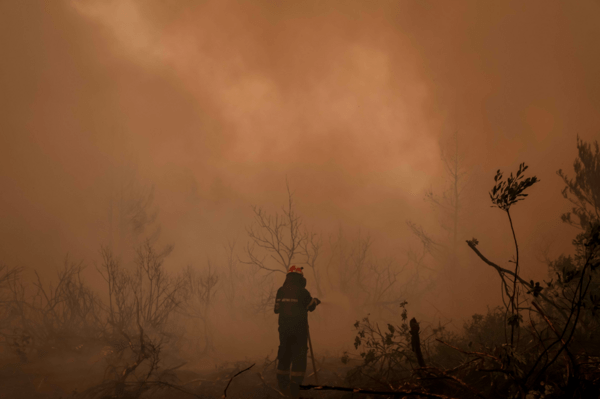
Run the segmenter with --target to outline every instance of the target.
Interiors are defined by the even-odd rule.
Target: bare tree
[[[138,248],[133,270],[129,272],[121,266],[108,247],[101,248],[102,264],[97,269],[108,285],[108,301],[106,321],[110,327],[106,338],[111,346],[123,347],[117,343],[121,341],[124,334],[135,334],[136,330],[131,330],[131,321],[138,316],[144,329],[158,335],[152,340],[163,340],[171,337],[168,322],[175,311],[185,299],[184,276],[175,277],[167,273],[164,267],[164,260],[172,250],[172,246],[168,246],[157,252],[151,241],[147,240]]]
[[[22,267],[10,267],[0,263],[0,290],[4,291],[9,286],[10,282],[19,277],[19,276],[22,271]]]
[[[366,292],[366,296],[364,302],[366,307],[373,307],[381,311],[386,310],[394,314],[399,311],[399,306],[406,298],[406,287],[402,286],[399,281],[399,276],[403,273],[408,262],[404,265],[398,266],[394,259],[389,258],[387,259],[375,259],[369,262],[367,266],[366,284],[369,288]]]
[[[6,313],[10,311],[10,305],[12,302],[11,287],[18,282],[23,268],[17,267],[11,267],[1,264],[0,265],[0,313],[0,323],[3,323],[10,316]],[[1,329],[3,324],[0,324]]]
[[[404,282],[405,293],[405,298],[413,301],[418,300],[438,282],[440,277],[440,269],[439,265],[443,260],[443,246],[432,238],[424,229],[423,227],[407,220],[407,224],[411,231],[419,240],[421,245],[418,249],[410,248],[406,251],[407,265],[411,265],[410,272]]]
[[[303,244],[308,238],[307,234],[302,230],[302,219],[296,212],[294,206],[293,195],[286,183],[288,195],[287,207],[282,207],[282,213],[268,214],[260,207],[252,206],[256,222],[245,229],[251,241],[247,245],[246,250],[249,260],[242,263],[255,265],[260,269],[270,272],[279,272],[286,273],[295,258],[300,254]],[[256,247],[263,249],[268,254],[261,258],[256,252]]]
[[[355,238],[351,240],[347,239],[340,227],[335,239],[329,238],[330,255],[326,270],[330,283],[333,287],[339,287],[339,291],[345,295],[352,302],[354,306],[380,312],[389,311],[394,314],[399,310],[398,306],[405,298],[406,291],[404,283],[400,277],[405,271],[406,264],[401,264],[394,258],[384,258],[376,256],[373,252],[373,240],[369,234],[364,234],[359,230]],[[330,275],[332,270],[336,273],[334,278]]]
[[[308,231],[303,224],[303,220],[296,210],[292,193],[286,181],[288,198],[287,205],[281,209],[281,213],[277,212],[270,214],[266,212],[260,207],[252,206],[255,218],[254,223],[245,228],[250,239],[245,249],[247,259],[240,262],[254,266],[259,270],[268,272],[261,283],[257,294],[260,298],[255,308],[263,311],[269,308],[271,302],[274,298],[274,284],[270,277],[273,273],[286,273],[292,264],[305,265],[312,270],[318,294],[322,295],[322,291],[318,269],[318,259],[322,245],[322,238],[316,234]]]
[[[99,273],[108,285],[108,307],[107,322],[111,328],[110,335],[121,334],[121,331],[125,330],[135,314],[136,310],[133,297],[132,276],[122,268],[109,247],[102,247],[100,252],[102,259],[101,267],[96,267]]]
[[[101,303],[97,296],[81,278],[82,263],[74,263],[67,258],[62,269],[58,270],[56,285],[42,283],[40,276],[35,272],[36,279],[33,283],[33,295],[28,295],[26,284],[15,275],[10,278],[8,288],[10,295],[5,297],[9,318],[3,332],[13,348],[26,361],[29,353],[36,351],[41,354],[53,350],[76,351],[84,345],[101,339],[104,326]]]
[[[349,280],[345,272],[344,268],[348,261],[348,241],[345,237],[341,226],[339,226],[337,234],[334,239],[331,235],[328,240],[329,256],[325,269],[327,279],[329,286],[337,289],[343,293],[347,293],[349,288],[348,286]],[[332,270],[336,273],[332,276]],[[335,263],[338,267],[333,267]]]
[[[161,355],[165,346],[171,342],[173,335],[169,328],[169,323],[174,313],[186,299],[185,281],[184,276],[174,277],[167,273],[164,267],[164,260],[173,249],[170,245],[157,252],[150,240],[146,240],[137,250],[133,271],[129,272],[121,266],[108,246],[101,249],[102,264],[96,268],[108,285],[108,305],[104,307],[107,313],[106,320],[110,328],[105,335],[104,340],[107,345],[104,351],[104,356],[107,363],[106,378],[103,383],[91,388],[84,393],[84,397],[140,397],[143,393],[156,388],[172,387],[168,382],[173,376],[169,368],[165,368]]]
[[[370,235],[363,236],[359,230],[357,236],[354,240],[348,240],[340,227],[335,241],[329,238],[330,254],[329,265],[333,262],[337,263],[336,271],[337,273],[337,283],[341,292],[346,295],[358,299],[358,293],[363,294],[369,290],[365,285],[363,278],[368,274],[368,263],[371,256],[371,247],[373,243]],[[331,270],[331,265],[327,268]]]
[[[456,254],[458,246],[459,232],[459,222],[461,210],[463,206],[463,194],[467,183],[465,179],[467,173],[464,164],[464,157],[460,151],[458,134],[456,131],[453,138],[452,152],[447,152],[442,148],[441,158],[444,164],[446,180],[446,187],[441,195],[435,194],[431,188],[425,195],[426,199],[439,210],[441,227],[449,233],[451,237],[451,245],[452,261],[454,265],[457,263]]]
[[[236,241],[230,239],[225,246],[224,244],[225,254],[225,258],[227,277],[227,281],[222,283],[222,289],[228,305],[231,311],[234,307],[234,304],[238,296],[240,270],[237,266],[239,261],[235,254]]]
[[[305,258],[303,264],[307,265],[312,271],[318,295],[322,298],[323,292],[321,286],[321,279],[318,272],[317,263],[323,243],[322,236],[315,234],[317,233],[307,232],[305,240],[300,243],[300,252]]]
[[[201,355],[215,350],[214,344],[212,318],[211,314],[214,300],[217,293],[217,286],[219,282],[219,276],[215,271],[209,258],[205,271],[200,272],[190,266],[185,270],[184,275],[185,286],[184,284],[186,305],[184,313],[202,322],[204,332],[203,337],[204,343],[204,347],[201,351]]]
[[[167,388],[187,392],[174,384],[175,378],[173,371],[182,366],[164,367],[163,356],[163,339],[147,333],[142,324],[141,310],[138,302],[135,299],[135,311],[132,323],[135,319],[135,324],[119,332],[124,340],[120,348],[115,348],[107,354],[108,366],[105,372],[104,381],[85,390],[79,397],[86,398],[138,398],[151,391]]]
[[[19,334],[19,328],[22,323],[22,316],[24,312],[23,286],[20,280],[22,269],[18,267],[11,267],[4,265],[0,265],[0,334],[4,339],[4,341],[9,343],[21,356],[25,356],[25,351],[19,351],[19,348],[25,348],[29,346],[31,337],[21,329]],[[21,342],[24,337],[25,341]]]
[[[367,268],[373,242],[369,234],[361,238],[361,233],[359,229],[357,238],[353,243],[350,249],[349,258],[349,263],[347,266],[348,278],[353,279],[357,288],[364,292],[370,290],[365,285],[366,274],[368,273]]]
[[[575,179],[570,179],[561,169],[557,173],[563,180],[566,185],[562,192],[564,198],[570,201],[573,205],[572,211],[562,215],[563,221],[588,233],[594,223],[600,221],[600,150],[597,140],[592,144],[586,143],[577,138],[578,157],[574,163]],[[571,216],[575,216],[577,220],[573,220]]]
[[[138,247],[135,263],[135,270],[132,281],[133,287],[133,293],[139,305],[141,314],[142,321],[155,328],[165,325],[170,315],[179,305],[183,300],[181,288],[184,286],[184,278],[176,278],[168,275],[163,267],[164,259],[172,252],[173,246],[168,246],[158,253],[148,239],[142,245]]]

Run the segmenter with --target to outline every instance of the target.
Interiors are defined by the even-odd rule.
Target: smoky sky
[[[426,189],[442,190],[444,182],[441,154],[457,131],[469,182],[461,224],[461,238],[478,238],[484,251],[504,262],[512,255],[510,230],[502,212],[489,207],[488,195],[496,169],[512,172],[524,161],[542,182],[532,188],[529,199],[515,208],[516,229],[532,274],[544,272],[536,258],[540,248],[551,242],[556,253],[567,250],[574,231],[561,224],[559,215],[570,207],[560,194],[563,184],[555,172],[560,168],[572,174],[577,135],[588,141],[598,138],[600,130],[600,5],[597,1],[457,2],[393,1],[72,1],[5,1],[0,4],[0,221],[0,253],[3,262],[41,269],[54,269],[66,254],[92,261],[107,238],[107,198],[113,177],[128,168],[144,184],[154,186],[163,240],[175,244],[174,258],[181,263],[201,261],[230,237],[245,242],[244,227],[252,221],[252,203],[274,211],[286,202],[286,178],[307,225],[326,233],[339,227],[370,232],[385,252],[398,253],[411,241],[405,222],[408,218],[438,234],[436,214],[424,199]],[[473,278],[495,278],[483,265]]]

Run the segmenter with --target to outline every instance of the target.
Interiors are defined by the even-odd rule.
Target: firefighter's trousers
[[[288,389],[292,397],[299,398],[299,385],[302,383],[306,369],[307,361],[307,349],[308,327],[307,323],[293,323],[288,324],[280,324],[279,331],[280,344],[278,352],[278,361],[277,378],[279,387],[282,392],[286,392]]]

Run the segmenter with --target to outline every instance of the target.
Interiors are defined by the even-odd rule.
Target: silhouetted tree
[[[307,266],[312,272],[318,295],[322,293],[320,280],[318,272],[317,262],[322,242],[319,236],[311,232],[304,226],[302,217],[297,213],[293,199],[293,195],[286,181],[288,198],[287,206],[282,208],[281,213],[268,214],[262,207],[252,206],[255,217],[255,222],[246,228],[247,233],[250,239],[245,250],[247,258],[243,263],[255,266],[260,270],[266,271],[268,275],[279,272],[285,274],[292,264]],[[261,303],[267,304],[275,297],[271,293],[263,293]],[[265,280],[267,287],[270,283]],[[257,252],[258,247],[262,253]],[[275,288],[272,286],[271,291]]]
[[[200,271],[190,266],[186,269],[183,276],[184,278],[185,302],[186,304],[184,313],[202,322],[204,346],[201,351],[202,355],[215,350],[214,344],[212,318],[212,309],[217,292],[219,280],[219,276],[214,269],[209,258],[206,269]]]
[[[525,190],[538,182],[537,177],[524,177],[527,166],[521,164],[516,174],[504,179],[500,170],[496,173],[494,186],[489,194],[493,206],[506,212],[515,246],[514,270],[499,266],[481,253],[477,239],[467,240],[469,247],[487,264],[499,273],[505,308],[489,310],[487,316],[474,315],[472,322],[466,323],[463,335],[459,337],[448,334],[445,338],[438,334],[440,329],[432,330],[439,345],[431,352],[428,339],[432,336],[424,338],[424,352],[432,357],[415,369],[411,355],[406,349],[407,339],[396,331],[407,333],[406,326],[388,325],[387,331],[366,319],[355,324],[358,330],[355,347],[362,347],[363,364],[356,369],[378,384],[383,384],[400,391],[409,386],[415,390],[425,389],[431,397],[479,397],[548,397],[588,398],[600,396],[600,374],[598,368],[600,349],[596,338],[600,330],[600,322],[596,312],[600,309],[595,292],[597,287],[600,267],[600,225],[591,206],[573,210],[578,214],[585,212],[582,232],[573,243],[577,253],[571,257],[562,256],[549,267],[553,280],[543,286],[538,282],[524,280],[521,276],[519,257],[519,246],[511,214],[512,206],[526,197]],[[590,192],[581,168],[576,168],[577,178],[568,181],[570,193]],[[592,158],[600,158],[597,152],[587,159],[587,165],[598,165]],[[527,323],[522,325],[523,316],[528,317]],[[509,325],[511,333],[509,338],[506,333]]]
[[[451,241],[450,245],[452,257],[452,263],[454,267],[457,261],[457,250],[459,235],[460,216],[463,205],[463,201],[464,191],[467,185],[466,177],[467,173],[465,169],[464,160],[464,156],[461,152],[458,134],[456,131],[453,136],[453,144],[450,152],[441,148],[441,158],[443,162],[445,175],[445,182],[446,186],[441,195],[433,193],[433,188],[426,192],[425,197],[440,213],[440,221],[441,227],[449,233],[451,237]]]
[[[411,288],[406,280],[410,278],[407,273],[406,266],[412,261],[408,260],[403,264],[399,263],[397,259],[390,257],[386,258],[377,256],[373,251],[373,240],[369,234],[364,234],[359,230],[357,235],[351,239],[347,238],[340,227],[336,236],[329,239],[329,258],[325,270],[330,286],[346,296],[355,307],[376,311],[380,314],[384,311],[388,311],[395,315],[398,311],[400,303],[410,294]]]
[[[515,268],[512,284],[512,291],[507,285],[503,288],[510,300],[510,310],[512,314],[508,321],[511,328],[511,345],[513,345],[515,327],[518,328],[522,319],[519,312],[519,286],[518,282],[519,272],[519,249],[512,219],[510,213],[511,206],[522,200],[529,195],[523,191],[539,181],[536,176],[524,178],[524,172],[529,167],[522,163],[514,177],[512,172],[505,182],[502,172],[498,170],[494,179],[496,183],[489,195],[494,207],[496,207],[506,212],[510,224],[512,235],[514,240],[516,255],[513,261]]]
[[[242,272],[238,266],[239,259],[237,257],[235,253],[236,242],[230,239],[225,246],[224,244],[226,279],[222,281],[221,288],[225,297],[228,306],[231,313],[235,308],[235,301],[241,296],[239,291],[241,287],[240,284],[243,276],[241,276]]]
[[[107,313],[105,319],[110,328],[105,334],[104,340],[107,345],[104,349],[103,356],[107,364],[105,379],[102,383],[90,388],[83,393],[84,397],[98,398],[109,397],[127,397],[136,398],[151,390],[169,386],[173,377],[170,369],[165,367],[162,356],[165,346],[171,342],[173,337],[173,330],[170,325],[175,312],[186,300],[189,294],[184,283],[190,281],[183,276],[173,276],[165,270],[164,261],[173,249],[169,246],[157,251],[151,241],[147,240],[137,248],[133,270],[129,271],[122,267],[108,246],[101,249],[102,263],[97,269],[108,285],[108,306],[103,306]]]
[[[571,212],[567,212],[561,216],[563,221],[582,230],[577,239],[580,245],[582,240],[596,222],[597,224],[600,220],[600,150],[597,140],[593,144],[585,143],[577,137],[577,142],[578,156],[574,162],[575,179],[570,179],[561,169],[557,173],[563,180],[566,185],[562,192],[564,198],[568,200],[574,205]]]

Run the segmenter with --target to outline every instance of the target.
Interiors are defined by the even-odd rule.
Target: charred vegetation
[[[174,246],[160,246],[155,236],[137,242],[132,258],[116,256],[110,246],[102,247],[94,270],[104,289],[92,288],[84,277],[85,265],[67,258],[55,277],[46,281],[37,272],[27,278],[25,269],[0,265],[0,328],[4,358],[0,374],[2,385],[13,391],[13,397],[134,398],[150,397],[247,398],[283,397],[275,382],[276,356],[272,352],[260,359],[243,358],[202,369],[197,365],[219,357],[220,320],[249,314],[266,321],[273,304],[277,278],[293,264],[305,266],[317,296],[324,298],[340,296],[363,317],[345,329],[354,332],[353,350],[320,352],[318,337],[312,336],[317,348],[301,389],[313,398],[383,397],[461,398],[588,398],[600,396],[600,347],[598,343],[600,300],[600,155],[598,143],[589,144],[578,140],[574,176],[558,171],[566,186],[561,194],[574,206],[561,220],[580,229],[573,242],[573,255],[562,255],[548,262],[548,281],[525,280],[518,229],[511,211],[532,192],[530,202],[539,201],[534,192],[540,179],[527,175],[529,168],[523,163],[507,177],[498,169],[489,195],[492,207],[504,212],[514,249],[508,268],[485,254],[491,244],[472,237],[464,244],[481,265],[496,273],[503,304],[471,317],[458,331],[422,315],[411,315],[411,304],[432,295],[441,278],[457,267],[458,216],[462,175],[457,156],[447,163],[454,191],[440,199],[430,192],[427,197],[437,206],[448,200],[449,239],[444,243],[431,237],[419,224],[407,222],[421,247],[406,251],[404,259],[375,256],[372,237],[361,232],[350,238],[342,230],[327,238],[307,227],[296,206],[292,190],[287,186],[287,204],[277,213],[253,206],[254,222],[246,229],[248,242],[240,256],[234,240],[225,245],[224,262],[207,259],[205,267],[189,266],[174,274],[165,267]],[[150,202],[146,194],[135,213],[135,232],[156,218],[139,217]],[[316,319],[323,329],[333,328],[333,322]],[[319,384],[312,384],[318,372]]]

